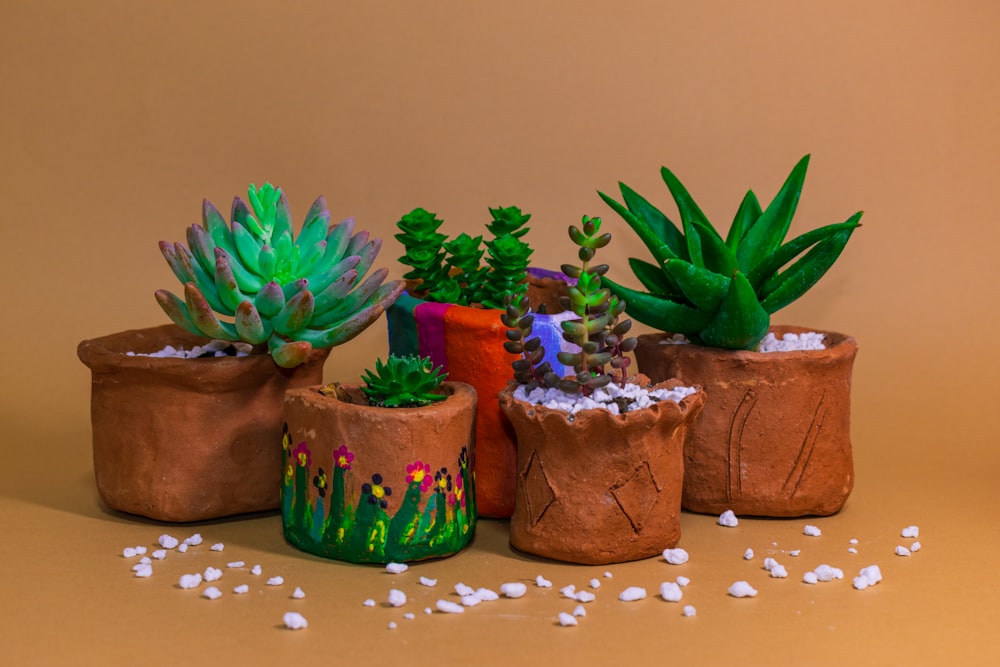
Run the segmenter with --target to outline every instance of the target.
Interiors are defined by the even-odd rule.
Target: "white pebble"
[[[148,565],[152,563],[151,559],[148,557],[144,556],[140,559],[139,563],[141,564]]]
[[[601,587],[601,583],[599,579],[594,578],[590,580],[589,584],[591,588],[597,589]]]
[[[645,598],[647,594],[646,590],[642,587],[629,587],[620,593],[619,600],[629,602],[641,600]]]
[[[571,626],[577,626],[578,622],[576,617],[569,613],[562,612],[558,614],[558,618],[560,625],[564,627]]]
[[[546,579],[539,574],[536,578],[536,586],[538,587],[547,588],[552,587],[552,582]]]
[[[787,578],[788,574],[786,568],[782,565],[776,563],[770,570],[770,576],[773,578]]]
[[[915,525],[911,525],[901,530],[901,536],[905,538],[915,538],[919,537],[919,527]]]
[[[669,602],[678,602],[682,599],[683,595],[681,588],[677,583],[667,582],[662,582],[659,591],[662,599]]]
[[[673,549],[667,549],[663,551],[663,556],[667,563],[674,565],[678,565],[687,563],[689,559],[689,554],[684,548],[675,548]]]
[[[161,560],[165,559],[167,553],[165,549],[161,549],[157,550],[154,550],[151,555],[153,559]]]
[[[613,574],[609,571],[605,571],[603,574],[604,577],[609,579],[613,577]]]
[[[150,577],[153,572],[153,567],[149,564],[143,564],[141,563],[136,565],[133,569],[135,572],[135,577],[143,578]]]
[[[587,614],[586,609],[581,605],[577,605],[579,606],[575,607],[572,613],[574,617],[585,617]]]
[[[396,589],[390,589],[388,596],[388,604],[393,607],[399,607],[405,605],[407,601],[407,596],[403,591]]]
[[[419,584],[428,587],[433,587],[437,585],[438,579],[431,579],[424,576],[421,576],[418,581]]]
[[[396,622],[392,621],[388,624],[387,628],[390,630],[394,630],[398,627]]]
[[[688,586],[690,582],[689,578],[682,576],[677,576],[676,582],[679,586],[684,587]]]
[[[436,608],[443,613],[464,613],[465,609],[462,605],[445,600],[438,600],[436,603]]]
[[[429,615],[433,613],[432,609],[429,607],[425,607],[424,612],[424,613]]]
[[[376,603],[374,599],[366,599],[363,603],[364,606],[369,607],[375,607]]]
[[[194,574],[185,574],[180,577],[179,584],[180,588],[185,589],[190,589],[198,587],[202,581],[202,576],[199,572]]]
[[[904,546],[899,545],[895,547],[895,555],[903,557],[909,557],[911,554],[910,550]]]
[[[843,579],[844,575],[841,569],[824,564],[822,564],[814,570],[814,572],[818,580],[822,582],[831,581],[834,579]]]
[[[695,616],[697,612],[695,607],[691,605],[687,605],[683,608],[682,615],[686,617],[691,617]]]
[[[850,547],[847,549],[848,553],[855,554],[859,553],[857,549],[853,547]]]
[[[754,550],[751,548],[747,548],[744,553],[743,555],[743,559],[748,561],[753,559],[755,555]]]
[[[773,558],[767,556],[764,560],[763,566],[765,570],[770,571],[774,566],[778,565],[777,561]]]
[[[454,589],[456,593],[459,597],[463,597],[469,595],[473,595],[476,591],[471,587],[466,585],[461,582],[455,585]]]
[[[304,592],[300,587],[296,587],[291,596],[292,598],[297,599],[302,599],[306,596]]]
[[[726,527],[738,527],[739,521],[735,514],[732,510],[727,510],[721,514],[718,519],[718,525]]]
[[[592,602],[597,598],[594,594],[588,591],[578,591],[574,597],[575,601],[586,603]]]
[[[560,594],[564,597],[574,599],[576,592],[575,585],[569,585],[560,589]]]
[[[216,543],[216,544],[211,545],[210,550],[218,552],[222,552],[225,548],[223,543]]]
[[[869,585],[874,585],[878,583],[882,580],[882,575],[878,565],[871,565],[861,569],[859,575],[867,580]]]
[[[482,587],[476,590],[475,594],[480,600],[485,601],[494,601],[500,598],[499,597],[498,593],[490,589]]]
[[[915,552],[919,551],[922,547],[921,543],[918,541],[914,541],[909,548],[911,552]]]
[[[849,543],[853,545],[857,545],[859,542],[860,541],[856,538],[851,538],[849,541]]]
[[[790,556],[794,557],[798,557],[800,555],[801,551],[797,549],[796,550],[792,550],[788,552]]]
[[[286,612],[283,617],[283,621],[286,628],[293,630],[303,629],[308,627],[308,620],[300,614],[296,612]]]
[[[131,547],[124,548],[122,553],[123,557],[128,558],[134,558],[137,554],[135,548]]]
[[[803,535],[816,537],[821,536],[822,532],[817,526],[806,524],[803,529]]]
[[[804,573],[802,581],[808,584],[814,584],[818,583],[818,578],[815,572],[811,571]]]
[[[143,555],[147,553],[147,547],[143,546],[135,546],[135,551],[137,555]]]
[[[172,549],[178,546],[179,540],[174,537],[167,534],[164,534],[159,537],[158,542],[160,546],[166,549]]]
[[[223,573],[221,569],[214,568],[210,566],[205,569],[204,575],[204,580],[207,582],[215,581],[221,578]]]
[[[414,620],[415,618],[415,614],[411,612],[409,612],[404,614],[404,618],[408,620]]]
[[[235,561],[227,564],[228,569],[229,568],[241,568],[245,567],[245,562],[243,561]]]
[[[278,586],[283,584],[284,580],[282,576],[276,576],[268,579],[266,583],[271,586]]]
[[[399,563],[391,562],[386,565],[385,569],[387,573],[392,574],[401,574],[405,572],[409,569],[408,565],[404,563]]]
[[[262,569],[261,565],[257,564],[256,564],[251,568],[250,573],[253,575],[258,576],[262,573]]]
[[[208,599],[213,600],[220,598],[222,596],[222,592],[217,587],[213,586],[209,586],[203,591],[202,596]]]
[[[183,544],[190,546],[197,546],[203,543],[203,539],[200,533],[195,533],[183,541]]]
[[[188,549],[189,545],[185,543],[181,543],[177,548],[178,552],[181,553],[185,553]]]
[[[237,594],[241,594],[239,595],[245,594],[249,592],[249,586],[246,584],[235,586],[232,593]]]
[[[472,607],[478,605],[483,601],[473,593],[467,595],[461,596],[461,602],[462,606],[468,607]]]
[[[755,597],[759,592],[751,586],[747,581],[736,581],[729,587],[728,592],[729,595],[737,598],[750,597]]]
[[[505,583],[500,586],[500,593],[505,597],[513,599],[523,597],[526,593],[527,587],[524,583],[516,582],[511,582],[509,583]]]
[[[862,590],[866,589],[870,585],[868,581],[865,577],[858,576],[854,578],[852,584],[854,588],[858,590]]]

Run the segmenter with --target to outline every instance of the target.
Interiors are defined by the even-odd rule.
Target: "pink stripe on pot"
[[[444,371],[448,372],[448,367],[444,344],[444,313],[453,305],[433,302],[424,302],[414,307],[414,316],[417,326],[417,334],[419,354],[424,357],[429,357],[434,365],[442,367]]]

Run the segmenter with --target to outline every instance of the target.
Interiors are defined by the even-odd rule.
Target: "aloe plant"
[[[366,231],[355,232],[352,218],[332,226],[324,197],[317,198],[308,212],[298,237],[293,236],[290,210],[284,192],[268,183],[259,188],[251,184],[248,190],[249,207],[240,197],[234,198],[230,224],[207,198],[203,204],[203,225],[194,224],[186,230],[188,245],[163,241],[158,245],[174,274],[184,286],[184,299],[163,288],[155,293],[158,303],[175,323],[192,333],[218,339],[268,345],[271,356],[280,367],[295,367],[305,360],[313,348],[329,348],[349,341],[375,321],[403,290],[403,281],[385,282],[389,270],[379,268],[366,277],[381,247],[380,239],[371,239]]]
[[[763,210],[752,190],[745,195],[725,239],[715,229],[676,176],[664,166],[660,173],[676,204],[681,222],[680,228],[630,187],[619,182],[623,203],[599,191],[599,196],[629,224],[650,252],[656,263],[629,258],[630,269],[647,291],[631,289],[606,279],[605,284],[615,295],[627,301],[629,316],[656,329],[683,334],[694,342],[709,346],[733,349],[753,349],[767,333],[771,315],[805,294],[831,267],[860,223],[861,211],[841,223],[826,225],[785,241],[798,203],[810,157],[806,155],[797,163],[773,200]]]
[[[446,398],[445,394],[435,393],[447,376],[441,367],[433,364],[430,358],[413,355],[396,356],[391,354],[385,362],[377,358],[374,372],[366,369],[362,375],[362,379],[365,385],[361,390],[373,405],[384,407],[416,407],[428,405]]]

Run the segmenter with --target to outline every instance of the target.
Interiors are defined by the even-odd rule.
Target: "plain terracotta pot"
[[[279,508],[281,457],[274,445],[282,435],[284,393],[287,388],[320,383],[328,350],[315,350],[306,363],[292,370],[279,368],[266,353],[242,357],[190,359],[129,356],[126,352],[155,352],[168,345],[189,348],[208,341],[172,325],[126,331],[79,343],[78,356],[92,371],[91,413],[95,478],[100,496],[110,508],[163,521],[187,522]]]
[[[646,409],[615,415],[604,409],[583,410],[573,415],[513,399],[514,382],[500,394],[500,404],[517,432],[518,471],[516,503],[510,523],[510,542],[515,549],[547,558],[585,564],[606,564],[648,558],[676,545],[680,537],[681,488],[683,477],[683,443],[687,429],[706,399],[701,390],[678,402],[662,401]],[[681,383],[670,381],[655,386],[674,387]]]
[[[386,311],[390,352],[399,355],[416,354],[427,357],[447,372],[450,380],[465,382],[473,386],[480,397],[476,421],[476,469],[479,513],[485,517],[506,518],[513,512],[516,481],[516,448],[513,430],[494,399],[512,377],[511,363],[517,358],[503,349],[507,327],[501,323],[499,310],[429,302],[405,293]],[[540,337],[547,352],[545,360],[562,376],[571,371],[555,358],[560,349],[568,348],[561,335],[560,320],[570,317],[572,313],[556,314],[558,295],[566,293],[566,285],[560,274],[533,268],[529,276],[529,299],[536,310],[543,302],[552,315],[535,315],[534,334]]]
[[[426,406],[410,408],[372,407],[358,385],[341,385],[347,400],[322,394],[317,387],[290,390],[286,396],[287,427],[283,439],[282,519],[286,538],[295,547],[320,556],[357,563],[402,562],[449,556],[464,548],[473,537],[477,516],[473,468],[476,391],[465,383],[445,382],[442,386],[447,399]]]
[[[850,392],[853,362],[858,348],[854,338],[834,332],[825,332],[827,349],[814,351],[770,352],[733,351],[688,344],[665,344],[668,334],[641,335],[635,353],[639,371],[654,379],[670,377],[703,386],[708,396],[707,404],[690,430],[685,448],[684,508],[692,511],[715,514],[731,509],[738,515],[781,517],[834,514],[843,507],[853,487],[854,479],[850,429]],[[784,332],[801,333],[812,330],[800,327],[779,326],[771,329],[779,339]]]

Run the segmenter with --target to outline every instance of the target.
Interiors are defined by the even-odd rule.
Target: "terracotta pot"
[[[706,406],[690,430],[685,447],[684,509],[715,514],[731,509],[739,515],[785,517],[834,514],[844,506],[854,482],[850,429],[850,393],[852,366],[858,348],[853,337],[825,331],[827,350],[764,353],[727,350],[687,344],[661,344],[668,334],[641,335],[635,353],[639,370],[654,379],[672,377],[703,386],[708,396]],[[810,331],[800,327],[781,326],[770,329],[777,335]]]
[[[680,537],[681,486],[683,477],[683,442],[688,426],[704,404],[705,394],[700,390],[677,403],[665,400],[648,408],[616,416],[603,409],[582,410],[571,418],[567,413],[513,400],[514,382],[500,396],[500,404],[517,432],[518,470],[516,503],[510,525],[510,545],[521,551],[558,560],[587,564],[604,564],[648,558],[676,545]],[[680,383],[672,380],[655,386],[672,388]]]
[[[345,386],[347,400],[321,394],[318,387],[290,390],[286,396],[287,425],[283,440],[282,516],[286,539],[294,546],[320,556],[359,563],[404,562],[452,555],[466,546],[473,537],[476,520],[476,496],[472,464],[476,392],[470,385],[456,382],[443,383],[447,400],[417,408],[391,408],[371,406],[357,384]]]
[[[306,363],[292,370],[279,368],[266,353],[242,357],[190,359],[129,356],[126,352],[155,352],[169,345],[188,348],[206,343],[207,339],[188,334],[174,325],[131,330],[79,343],[78,356],[92,371],[91,413],[95,475],[100,497],[110,508],[163,521],[187,522],[279,508],[280,456],[273,445],[280,438],[283,419],[283,396],[286,388],[321,383],[324,362],[330,350],[316,350]]]
[[[482,516],[508,518],[513,511],[516,480],[516,448],[513,430],[494,399],[512,377],[511,362],[516,358],[503,349],[506,329],[497,310],[428,302],[405,293],[386,311],[390,352],[397,355],[416,354],[427,357],[447,371],[449,380],[465,382],[473,386],[480,398],[476,419],[476,469],[479,512]],[[535,315],[534,334],[540,337],[547,352],[546,359],[557,373],[573,372],[558,361],[556,354],[567,344],[562,340],[559,322],[572,314]],[[534,309],[541,303],[554,304],[558,293],[565,293],[565,282],[558,279],[561,274],[532,269],[529,294]]]

